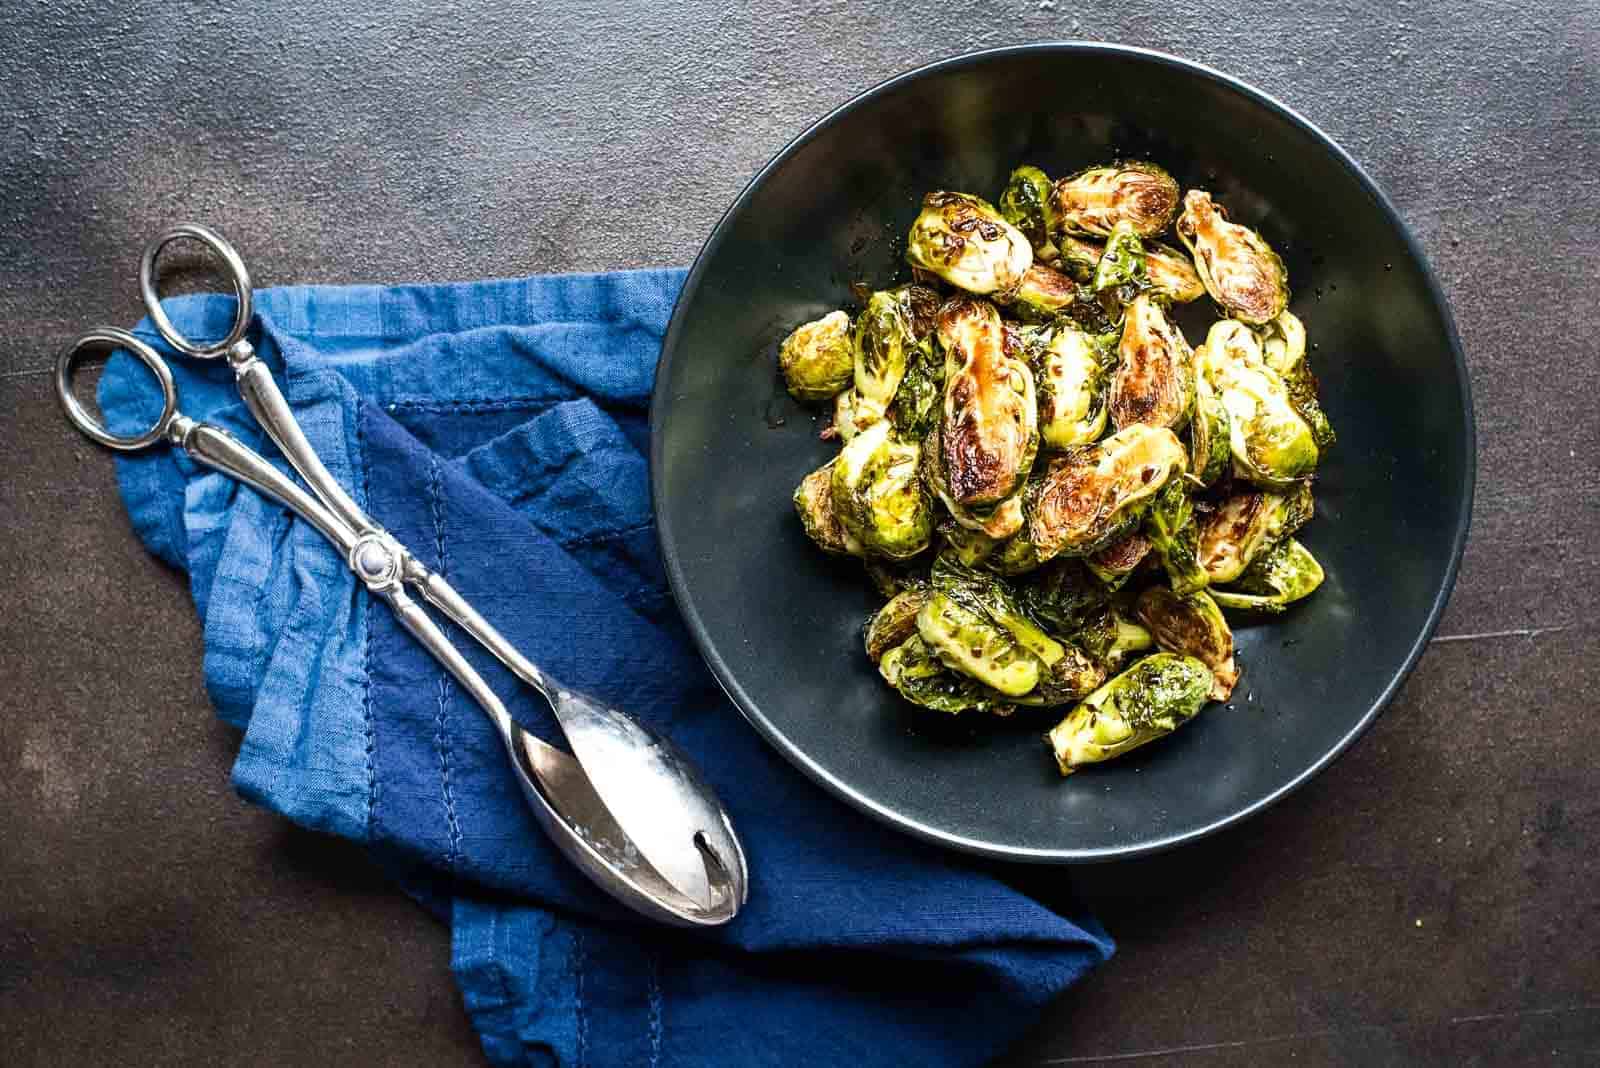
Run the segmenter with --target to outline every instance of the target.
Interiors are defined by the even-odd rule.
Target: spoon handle
[[[523,681],[554,703],[551,680],[483,617],[443,577],[432,571],[408,553],[403,564],[404,581],[415,587],[429,603],[441,611],[475,639]]]

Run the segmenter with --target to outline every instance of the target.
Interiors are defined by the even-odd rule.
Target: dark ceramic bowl
[[[1467,532],[1474,479],[1474,430],[1467,375],[1450,315],[1424,256],[1384,196],[1342,148],[1279,102],[1225,75],[1166,55],[1096,44],[1057,44],[988,51],[927,66],[865,92],[806,130],[755,176],[712,233],[688,277],[666,338],[652,402],[652,483],[663,556],[677,600],[710,667],[749,722],[799,768],[852,805],[930,841],[978,853],[1030,861],[1083,861],[1143,854],[1208,834],[1261,810],[1326,767],[1372,723],[1423,650],[1450,591]],[[852,302],[850,282],[884,286],[903,276],[903,239],[924,191],[949,188],[996,198],[1012,166],[1028,161],[1056,176],[1121,155],[1162,163],[1184,186],[1209,188],[1237,220],[1259,229],[1286,261],[1338,443],[1317,472],[1317,517],[1300,536],[1328,571],[1324,587],[1281,618],[1236,630],[1243,677],[1230,708],[1213,705],[1172,737],[1062,780],[1034,722],[951,730],[947,718],[903,704],[880,680],[861,649],[861,622],[879,603],[855,562],[827,558],[807,541],[789,503],[794,485],[837,451],[817,436],[826,416],[788,400],[775,373],[775,344],[796,324]],[[1197,343],[1211,312],[1198,301],[1181,320]]]

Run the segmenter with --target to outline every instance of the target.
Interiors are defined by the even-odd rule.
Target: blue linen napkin
[[[493,730],[472,701],[363,589],[316,531],[249,490],[167,448],[118,457],[119,488],[136,530],[150,550],[187,574],[205,632],[205,677],[218,714],[244,732],[232,779],[240,793],[304,826],[362,841],[403,886],[452,927],[452,967],[488,1058],[497,1065],[583,1065],[978,1064],[1004,1049],[1048,1001],[1113,951],[1094,919],[1051,906],[1007,882],[1017,875],[891,833],[828,797],[763,745],[713,683],[674,610],[655,549],[645,457],[648,397],[660,342],[684,273],[658,270],[429,286],[300,287],[257,291],[254,337],[324,463],[362,505],[553,676],[612,701],[662,728],[694,756],[729,807],[749,853],[753,881],[748,907],[728,928],[687,934],[639,924],[587,883],[532,823]],[[173,358],[182,412],[224,425],[267,455],[277,455],[239,400],[223,363]],[[136,361],[117,353],[98,387],[111,426],[126,429],[151,412],[156,390]],[[547,709],[468,639],[456,637],[523,724],[548,739],[558,736]],[[232,318],[232,299],[201,295],[167,302],[174,324],[193,337],[221,336]],[[135,332],[164,349],[146,321]]]

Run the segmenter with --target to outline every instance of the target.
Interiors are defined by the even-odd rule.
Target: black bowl
[[[1423,255],[1382,193],[1341,148],[1282,104],[1225,75],[1169,56],[1098,44],[1055,44],[987,51],[927,66],[863,93],[804,132],[753,178],[711,235],[688,277],[667,334],[652,401],[652,486],[664,560],[679,605],[712,670],[751,724],[802,770],[853,805],[923,838],[978,853],[1035,861],[1084,861],[1147,853],[1210,833],[1262,809],[1322,770],[1371,724],[1423,650],[1451,589],[1468,528],[1475,467],[1473,419],[1465,364],[1447,307]],[[1338,443],[1317,474],[1317,517],[1301,536],[1329,574],[1321,590],[1278,620],[1237,629],[1243,678],[1230,707],[1211,706],[1175,736],[1062,781],[1041,738],[1042,722],[964,724],[902,703],[879,679],[861,648],[861,622],[879,603],[856,563],[827,558],[807,541],[789,503],[794,485],[837,450],[817,437],[826,416],[788,401],[775,374],[775,345],[792,326],[852,302],[851,282],[883,286],[902,276],[903,238],[925,190],[956,189],[996,197],[1013,165],[1035,163],[1054,176],[1121,155],[1159,161],[1185,186],[1209,188],[1237,220],[1257,228],[1285,258]],[[1198,342],[1210,311],[1185,321]]]

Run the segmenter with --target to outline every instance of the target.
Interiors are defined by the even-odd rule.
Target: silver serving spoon
[[[143,254],[139,281],[148,314],[164,339],[181,353],[200,359],[227,357],[246,405],[305,482],[309,492],[221,428],[179,414],[172,373],[157,351],[125,331],[105,327],[82,336],[63,352],[56,367],[57,394],[69,419],[91,439],[119,451],[145,448],[163,440],[183,448],[198,462],[244,482],[306,519],[335,545],[368,590],[388,603],[401,623],[481,705],[498,730],[533,815],[567,857],[613,897],[644,916],[676,925],[709,926],[730,921],[747,898],[748,872],[743,850],[719,799],[677,747],[625,713],[554,682],[505,639],[465,599],[362,511],[316,456],[269,371],[243,336],[252,318],[249,276],[235,250],[218,234],[198,224],[184,224],[159,237]],[[180,238],[202,242],[221,258],[237,299],[233,328],[222,342],[198,345],[176,331],[161,306],[154,282],[155,260],[164,246]],[[72,369],[80,353],[109,347],[125,348],[151,369],[163,393],[163,409],[155,424],[137,435],[114,435],[81,405],[71,390]],[[407,588],[455,622],[549,702],[573,751],[569,756],[514,723],[503,703]]]

